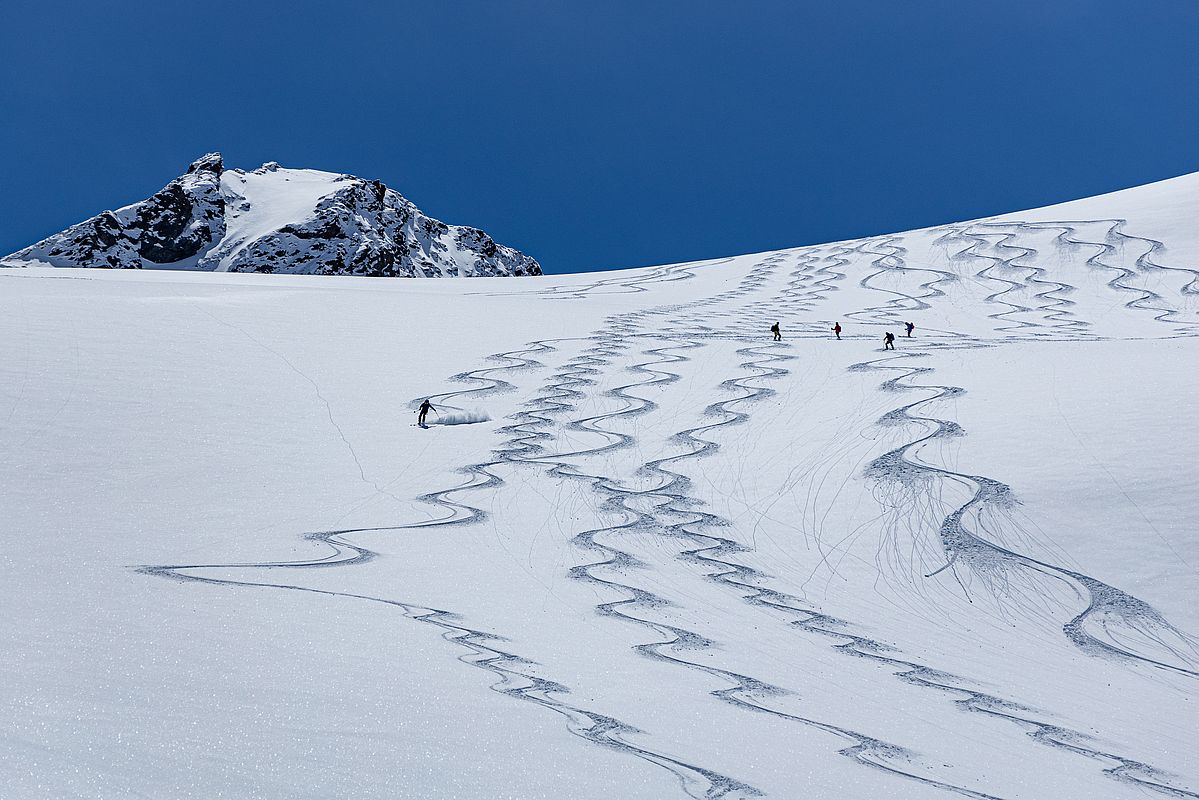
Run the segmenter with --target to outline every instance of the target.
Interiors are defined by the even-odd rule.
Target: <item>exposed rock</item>
[[[271,161],[252,171],[225,170],[221,154],[212,152],[193,162],[187,172],[144,201],[114,212],[108,211],[5,258],[0,263],[8,265],[47,263],[64,267],[146,268],[161,266],[230,271],[304,273],[413,277],[538,275],[542,272],[535,259],[500,244],[477,228],[450,225],[423,215],[415,205],[380,181],[308,170],[286,169]]]

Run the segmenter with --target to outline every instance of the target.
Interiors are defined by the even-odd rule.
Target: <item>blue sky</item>
[[[0,253],[7,253],[104,209],[124,205],[153,193],[204,152],[221,150],[228,166],[252,168],[265,161],[379,178],[446,222],[474,225],[535,256],[553,273],[706,258],[887,232],[1046,204],[1199,170],[1199,6],[1192,2],[1107,3],[1102,0],[839,2],[350,2],[61,3],[17,1],[7,4],[0,39]]]

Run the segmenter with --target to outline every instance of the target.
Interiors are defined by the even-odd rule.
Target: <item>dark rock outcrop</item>
[[[452,226],[424,215],[414,204],[379,181],[305,170],[287,170],[272,161],[253,171],[225,170],[221,154],[211,153],[195,161],[184,174],[146,200],[114,212],[108,211],[0,260],[1,265],[44,263],[67,267],[137,268],[163,266],[214,270],[414,277],[540,275],[540,266],[529,256],[497,243],[483,231],[470,227]],[[285,201],[296,206],[293,219],[263,228],[261,220],[278,217],[271,205]],[[311,193],[311,206],[296,201],[297,191]]]

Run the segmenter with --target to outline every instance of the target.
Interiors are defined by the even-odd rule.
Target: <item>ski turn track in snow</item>
[[[268,276],[91,273],[73,282],[35,266],[6,275],[1,311],[0,408],[5,521],[51,558],[30,562],[11,547],[11,627],[0,778],[14,796],[344,796],[348,798],[880,798],[1071,799],[1199,798],[1199,631],[1193,412],[1195,339],[1199,336],[1199,245],[1176,206],[1095,198],[1071,205],[844,242],[601,275],[389,285]],[[428,428],[414,425],[418,404],[433,402]]]
[[[1199,797],[1199,776],[1120,728],[1121,711],[1090,716],[1071,702],[1048,707],[1045,691],[1027,699],[1021,675],[963,655],[968,645],[991,634],[1034,674],[1073,674],[1078,682],[1109,681],[1153,699],[1193,696],[1199,657],[1195,636],[1115,582],[1083,572],[1059,544],[1022,522],[1016,489],[958,463],[955,448],[970,432],[949,417],[971,387],[932,382],[941,361],[1132,339],[1110,317],[1128,318],[1141,338],[1194,337],[1197,269],[1162,264],[1163,242],[1129,233],[1124,219],[1020,222],[986,221],[763,255],[736,284],[697,299],[611,314],[595,329],[530,342],[449,378],[456,386],[429,397],[436,408],[511,396],[517,407],[495,426],[492,451],[461,465],[459,481],[417,497],[431,514],[379,526],[296,533],[325,548],[319,557],[290,561],[141,566],[143,574],[223,587],[284,590],[386,605],[458,647],[459,660],[491,675],[491,690],[562,716],[564,732],[670,773],[684,796],[707,798],[778,796],[1047,797],[1078,779],[1077,795]],[[480,580],[458,608],[423,598],[336,588],[340,578],[412,537],[447,539],[468,529],[494,536],[508,551],[476,556],[504,559],[523,543],[503,532],[543,528],[570,562],[538,575],[575,603],[562,648],[538,650],[520,615],[502,610],[511,582]],[[726,266],[717,260],[544,289],[542,300],[576,304],[628,293],[668,298],[672,285]],[[721,728],[719,743],[705,741],[654,698],[654,680],[670,680]],[[615,688],[589,684],[557,650],[577,648],[643,688],[644,716]],[[810,454],[790,428],[822,414],[839,440]],[[512,516],[532,496],[574,498],[575,518],[538,505],[537,520]],[[876,353],[884,329],[899,334],[906,318],[919,320],[916,340],[900,336],[901,352]],[[764,489],[753,490],[754,463],[790,458],[792,469],[761,469]],[[812,749],[762,751],[781,736]],[[1179,286],[1172,296],[1150,281],[1168,272]],[[372,481],[354,453],[360,476],[380,493],[399,491]],[[766,328],[778,319],[784,341],[769,342]],[[839,343],[828,331],[839,320],[847,330]],[[829,393],[845,401],[819,405]]]

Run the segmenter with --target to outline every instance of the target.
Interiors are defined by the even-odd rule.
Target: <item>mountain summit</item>
[[[349,175],[302,169],[286,169],[271,161],[252,171],[226,170],[220,153],[210,153],[197,160],[181,175],[148,199],[114,211],[107,211],[1,259],[0,266],[37,266],[112,268],[160,268],[243,272],[356,275],[394,277],[447,277],[541,275],[538,261],[512,248],[499,245],[486,232],[470,227],[449,225],[424,215],[413,203],[382,183]]]

